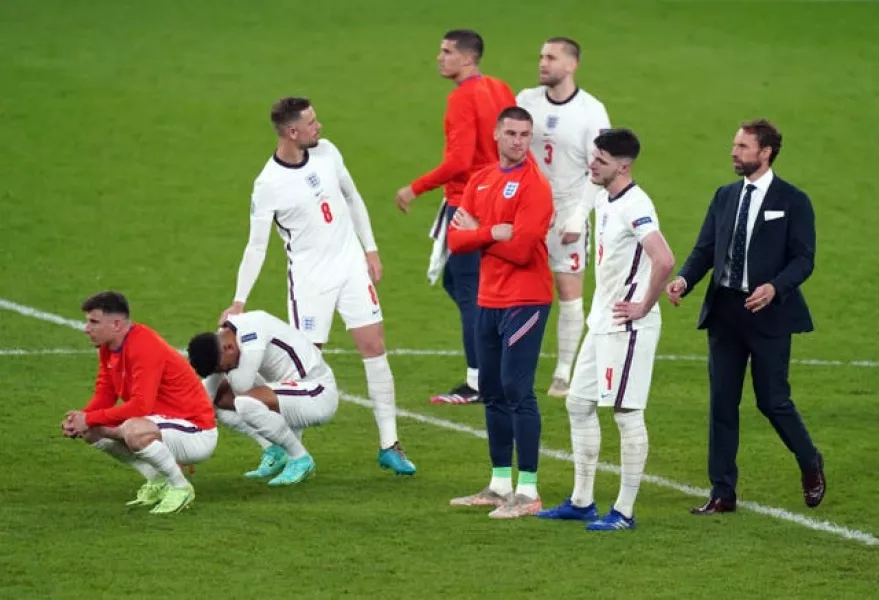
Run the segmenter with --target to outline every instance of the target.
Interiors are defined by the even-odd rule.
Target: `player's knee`
[[[360,354],[364,358],[374,358],[382,355],[386,353],[383,327],[381,323],[376,323],[352,331],[355,343]]]
[[[620,430],[644,427],[644,411],[637,409],[631,409],[615,408],[614,414],[614,418]]]
[[[244,418],[255,411],[260,410],[261,406],[261,402],[258,400],[249,396],[242,395],[240,396],[235,396],[232,403],[235,410]]]
[[[134,418],[124,422],[120,428],[123,436],[123,440],[125,444],[131,451],[136,452],[144,449],[153,442],[161,440],[161,433],[155,423],[147,419],[139,418]]]
[[[566,407],[568,414],[578,416],[587,417],[596,411],[596,400],[591,400],[569,393],[566,399]]]

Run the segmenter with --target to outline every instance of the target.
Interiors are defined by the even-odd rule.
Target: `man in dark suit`
[[[822,501],[826,488],[822,459],[790,397],[788,377],[792,334],[811,331],[813,324],[800,286],[813,272],[816,240],[814,212],[808,195],[774,174],[771,167],[781,148],[782,135],[771,123],[762,119],[744,123],[735,135],[732,156],[735,173],[744,178],[716,190],[694,248],[677,277],[666,286],[669,299],[675,306],[712,269],[697,327],[708,330],[710,397],[710,413],[708,470],[712,488],[708,502],[690,512],[703,515],[736,510],[737,454],[739,439],[739,410],[746,367],[750,357],[753,386],[759,410],[766,416],[787,448],[795,455],[802,474],[802,487],[806,506],[815,507]]]

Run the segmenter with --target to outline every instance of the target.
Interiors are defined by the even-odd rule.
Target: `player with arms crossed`
[[[593,149],[593,141],[603,130],[611,128],[604,104],[575,84],[574,77],[580,58],[580,47],[576,41],[565,37],[554,37],[547,40],[541,48],[539,67],[539,87],[522,90],[517,97],[517,103],[528,110],[534,118],[534,136],[532,142],[532,153],[552,186],[556,216],[547,240],[550,262],[559,296],[558,339],[557,363],[548,395],[563,398],[567,395],[572,365],[584,330],[583,275],[589,256],[589,219],[599,188],[589,180],[587,172]]]
[[[94,446],[136,470],[147,479],[128,506],[154,506],[150,512],[157,514],[174,513],[187,508],[195,498],[194,488],[183,474],[179,465],[191,465],[208,459],[215,449],[218,436],[211,402],[201,382],[186,360],[157,333],[143,324],[131,322],[128,301],[119,292],[102,292],[85,300],[81,307],[87,318],[85,332],[99,351],[99,366],[94,396],[82,411],[69,411],[61,429],[67,437],[81,437]]]
[[[442,164],[396,192],[396,203],[405,212],[416,197],[443,186],[444,194],[437,225],[431,230],[439,236],[450,224],[459,205],[466,185],[472,174],[499,160],[494,135],[497,118],[503,109],[516,103],[513,92],[505,82],[481,73],[479,65],[484,49],[483,38],[473,30],[450,30],[443,38],[437,59],[440,75],[455,82],[456,88],[449,93],[444,121],[445,143]],[[449,254],[443,269],[443,287],[459,309],[467,370],[466,381],[447,392],[433,396],[430,402],[459,404],[479,401],[478,369],[475,339],[480,256],[478,251]]]
[[[449,231],[449,245],[452,252],[481,251],[477,345],[480,366],[479,385],[484,399],[492,476],[488,487],[473,495],[452,499],[451,504],[457,506],[495,506],[490,518],[509,519],[535,514],[542,506],[536,486],[541,425],[541,418],[533,387],[544,331],[552,300],[552,280],[545,241],[553,214],[551,188],[539,169],[527,156],[532,133],[532,118],[525,109],[512,105],[499,115],[496,132],[500,161],[475,174],[466,189],[461,206]],[[519,476],[515,494],[512,485],[512,458],[514,443],[517,451]]]
[[[276,102],[271,109],[271,119],[278,136],[277,148],[255,181],[251,204],[250,237],[239,268],[235,300],[222,316],[221,323],[231,315],[240,314],[263,265],[273,223],[284,241],[288,264],[288,315],[291,324],[318,346],[327,342],[335,310],[339,312],[363,360],[369,394],[380,436],[379,465],[402,475],[413,475],[417,469],[406,457],[397,437],[394,379],[387,359],[381,309],[374,285],[380,280],[382,269],[367,210],[338,149],[328,140],[319,138],[321,126],[309,99],[288,96]]]
[[[634,505],[648,454],[648,437],[644,419],[661,325],[661,316],[657,302],[674,267],[674,257],[659,229],[659,223],[651,198],[632,180],[631,169],[641,150],[636,135],[627,129],[612,129],[596,137],[594,157],[590,166],[592,181],[601,186],[596,203],[596,231],[595,289],[588,321],[588,332],[579,353],[567,402],[575,464],[575,481],[573,494],[559,506],[540,512],[539,517],[551,519],[573,519],[587,521],[587,530],[614,530],[635,528]],[[599,456],[601,437],[597,410],[599,406],[612,407],[621,438],[621,479],[618,497],[610,511],[600,519],[593,497],[594,479]]]
[[[228,317],[218,332],[201,333],[191,339],[188,346],[189,360],[215,401],[218,418],[222,423],[257,440],[266,450],[257,470],[249,473],[249,477],[263,478],[274,477],[267,484],[271,486],[296,484],[308,477],[315,470],[315,462],[301,442],[302,429],[323,424],[330,420],[338,407],[339,395],[333,372],[323,359],[321,352],[304,334],[287,323],[263,311],[251,311]]]

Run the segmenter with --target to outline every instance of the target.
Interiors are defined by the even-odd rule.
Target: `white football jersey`
[[[642,189],[633,182],[612,200],[605,189],[600,190],[596,200],[595,289],[591,309],[587,321],[589,329],[595,333],[606,333],[661,326],[659,303],[655,304],[647,315],[637,321],[621,325],[614,325],[613,308],[617,301],[641,301],[647,291],[652,270],[652,265],[640,242],[648,235],[659,230],[658,218],[652,201]]]
[[[321,139],[315,148],[307,150],[305,160],[299,165],[284,163],[273,154],[255,181],[251,203],[251,221],[272,220],[284,242],[290,270],[290,279],[297,285],[306,286],[310,292],[318,293],[340,287],[346,280],[353,266],[365,266],[364,248],[360,244],[345,193],[357,193],[339,150],[329,140]]]
[[[549,99],[544,86],[522,90],[517,97],[517,104],[529,111],[535,124],[531,150],[543,173],[551,183],[556,211],[560,213],[568,212],[575,207],[581,207],[582,217],[587,217],[592,208],[599,188],[590,182],[588,175],[588,167],[594,147],[594,140],[602,130],[610,128],[609,118],[603,103],[579,87],[565,102],[556,102]]]
[[[234,330],[240,353],[239,365],[226,375],[235,394],[244,392],[264,382],[271,383],[310,381],[331,381],[335,376],[324,361],[320,350],[301,332],[289,324],[263,311],[250,311],[229,316],[224,325]]]

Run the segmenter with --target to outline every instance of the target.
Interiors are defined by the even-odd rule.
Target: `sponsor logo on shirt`
[[[650,216],[645,216],[640,218],[639,218],[632,222],[632,227],[634,228],[651,223],[653,222]]]
[[[504,188],[503,193],[503,197],[506,199],[510,199],[514,197],[519,185],[519,182],[507,182]]]
[[[253,332],[245,334],[241,337],[241,343],[246,343],[248,342],[257,340],[257,336],[258,337],[256,332]]]

